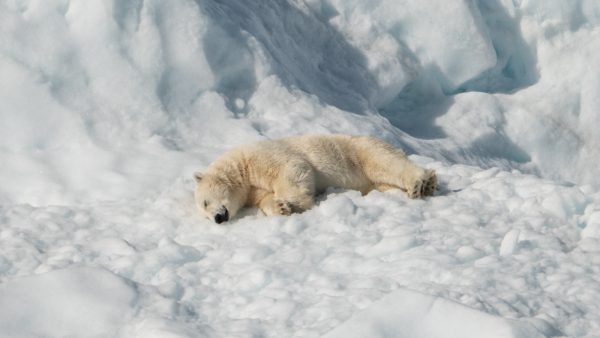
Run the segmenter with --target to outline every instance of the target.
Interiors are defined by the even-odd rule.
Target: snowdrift
[[[528,1],[522,4],[506,1],[381,1],[370,4],[352,1],[267,1],[260,4],[181,0],[169,4],[158,1],[93,1],[10,1],[1,3],[0,92],[0,149],[3,159],[0,200],[40,204],[135,197],[184,174],[194,166],[201,166],[226,147],[256,139],[309,132],[340,132],[378,135],[405,148],[441,160],[486,166],[505,165],[576,183],[598,185],[597,177],[589,169],[597,156],[598,138],[592,126],[597,117],[599,60],[593,56],[598,47],[598,5],[592,0],[565,5],[560,2]],[[153,176],[142,169],[154,166]],[[113,187],[128,184],[126,191]]]
[[[321,336],[366,309],[365,325],[382,322],[394,333],[431,312],[392,312],[372,304],[401,287],[420,293],[409,297],[418,307],[431,302],[445,304],[439,316],[454,315],[466,330],[471,316],[490,324],[473,331],[485,336],[497,324],[515,337],[524,336],[514,323],[530,323],[541,336],[593,337],[600,328],[598,252],[600,237],[599,179],[595,169],[600,146],[595,124],[600,118],[600,5],[598,1],[489,0],[415,1],[296,0],[232,1],[210,0],[0,0],[0,294],[0,326],[16,337],[46,333],[51,336],[97,334],[149,337]],[[440,190],[435,198],[415,202],[393,193],[361,196],[355,192],[329,191],[314,210],[287,218],[264,218],[252,211],[227,227],[217,227],[200,218],[193,208],[191,172],[202,169],[226,149],[246,142],[305,133],[341,133],[374,135],[406,150],[416,162],[440,172]],[[66,306],[63,318],[53,310],[64,301],[91,308],[89,316]],[[87,331],[72,322],[89,323],[92,317],[99,321]],[[438,337],[446,337],[443,329],[454,323],[441,322]],[[24,308],[16,295],[37,306]],[[14,324],[34,320],[38,328]],[[416,323],[415,333],[430,335]]]

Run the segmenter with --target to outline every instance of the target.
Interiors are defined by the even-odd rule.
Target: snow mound
[[[87,337],[114,336],[124,324],[132,318],[135,310],[133,306],[137,296],[136,290],[129,282],[103,269],[81,267],[54,271],[38,275],[19,278],[0,284],[0,331],[4,337]]]
[[[410,151],[442,160],[491,167],[517,168],[576,183],[598,185],[598,178],[588,170],[598,155],[600,140],[592,127],[597,115],[600,64],[594,53],[598,48],[598,5],[593,1],[446,1],[384,0],[375,2],[302,0],[232,3],[201,0],[178,0],[168,4],[156,0],[127,2],[94,0],[86,1],[0,1],[0,153],[4,164],[0,170],[0,201],[37,204],[69,204],[84,200],[116,200],[154,192],[207,162],[228,147],[261,139],[311,132],[335,132],[377,135]]]
[[[477,338],[481,337],[492,338],[539,338],[546,337],[541,334],[530,324],[494,316],[475,310],[445,299],[426,295],[411,290],[397,290],[365,309],[357,313],[350,319],[323,337],[330,338],[383,338],[387,337],[406,338]]]

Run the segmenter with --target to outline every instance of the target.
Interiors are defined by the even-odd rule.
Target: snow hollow
[[[600,99],[600,3],[596,0],[377,0],[273,0],[251,1],[197,0],[0,0],[0,337],[427,337],[597,337],[600,330],[600,181],[598,176]],[[440,188],[434,197],[412,201],[399,192],[360,194],[354,191],[330,190],[311,211],[286,217],[265,217],[253,210],[224,227],[202,219],[194,207],[192,172],[202,169],[228,148],[254,141],[307,133],[345,133],[377,136],[405,150],[415,162],[438,171]]]

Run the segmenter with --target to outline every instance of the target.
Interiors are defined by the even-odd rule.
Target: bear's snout
[[[229,219],[229,214],[228,210],[224,207],[221,207],[215,216],[214,219],[217,224],[228,221]]]

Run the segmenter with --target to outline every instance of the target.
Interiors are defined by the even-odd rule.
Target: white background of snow
[[[363,311],[357,313],[349,320],[327,334],[325,338],[366,337],[375,338],[379,337],[418,338],[422,337],[431,338],[441,337],[474,338],[485,336],[490,338],[513,337],[526,337],[531,338],[542,337],[532,324],[508,320],[471,309],[447,300],[424,295],[417,292],[406,290],[397,290]]]
[[[597,172],[600,144],[596,126],[600,109],[600,3],[594,0],[566,1],[445,1],[383,0],[374,2],[301,0],[247,2],[130,0],[2,0],[0,8],[0,284],[0,310],[0,327],[11,336],[31,336],[43,331],[53,336],[118,335],[124,337],[175,337],[320,336],[363,311],[379,311],[372,304],[402,288],[471,308],[474,316],[496,315],[500,323],[533,326],[543,336],[594,337],[600,332],[600,198]],[[193,204],[191,172],[204,168],[225,149],[248,142],[311,132],[376,135],[414,154],[411,159],[438,171],[441,186],[437,196],[426,200],[409,200],[400,192],[361,194],[334,190],[322,197],[317,208],[297,216],[264,218],[254,212],[221,228],[199,217]],[[88,308],[97,325],[83,330],[88,314],[68,311],[69,306]],[[54,325],[58,307],[72,325]],[[456,315],[467,325],[474,323],[471,315]],[[422,305],[432,299],[403,296]],[[479,336],[486,336],[491,326],[482,325]],[[398,324],[409,320],[398,313]]]

